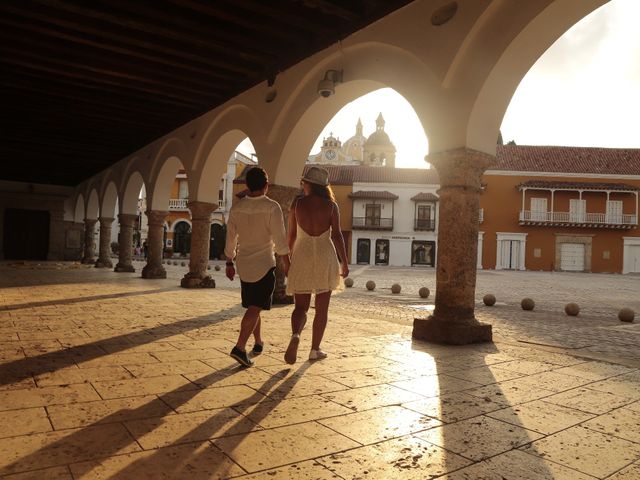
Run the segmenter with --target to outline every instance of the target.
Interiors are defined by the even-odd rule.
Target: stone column
[[[163,227],[165,219],[169,212],[165,211],[152,211],[146,211],[146,215],[148,219],[148,239],[147,237],[148,252],[147,263],[142,271],[142,278],[149,279],[162,278],[166,278],[166,272],[162,265],[163,243]]]
[[[93,219],[85,218],[84,223],[85,223],[84,232],[84,254],[81,263],[86,264],[95,264],[95,225],[98,219]]]
[[[185,274],[181,281],[181,287],[188,288],[215,288],[215,282],[213,278],[207,274],[207,268],[209,260],[211,221],[211,213],[218,208],[218,205],[205,202],[195,201],[190,201],[187,206],[191,211],[192,230],[191,237],[189,272]]]
[[[133,228],[138,216],[134,214],[119,214],[118,216],[120,227],[118,238],[119,250],[119,260],[114,269],[115,272],[135,272],[135,269],[132,264]]]
[[[110,258],[111,250],[110,246],[111,240],[111,229],[114,218],[104,217],[99,217],[100,227],[99,250],[99,257],[95,264],[95,268],[114,268]]]
[[[294,199],[300,192],[299,188],[275,185],[270,185],[267,194],[268,197],[278,202],[283,210],[285,227],[288,229],[288,216],[291,205]],[[293,303],[293,296],[286,294],[286,279],[283,268],[282,261],[278,258],[276,262],[276,283],[273,300],[275,304],[289,304]]]
[[[49,250],[47,256],[47,260],[52,261],[60,261],[64,259],[65,228],[64,223],[64,210],[50,210]]]
[[[474,317],[477,255],[477,243],[479,227],[479,197],[481,193],[481,175],[494,161],[494,157],[471,149],[462,148],[427,156],[427,161],[437,169],[440,180],[439,222],[438,231],[435,308],[433,315],[426,319],[414,319],[413,338],[439,343],[460,345],[472,343],[492,341],[492,329],[490,324],[482,324]]]

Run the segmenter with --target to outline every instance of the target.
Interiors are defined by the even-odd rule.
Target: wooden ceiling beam
[[[148,23],[137,21],[125,16],[113,15],[107,12],[75,4],[71,5],[60,0],[34,0],[43,5],[78,15],[89,19],[93,19],[112,24],[131,31],[142,32],[157,37],[168,39],[179,44],[187,44],[198,47],[212,55],[228,59],[230,65],[238,61],[232,57],[237,56],[250,63],[259,63],[264,61],[264,57],[259,54],[253,54],[242,51],[230,50],[229,45],[225,46],[216,42],[208,41],[199,38],[187,31],[178,31]]]
[[[36,20],[41,22],[45,25],[55,25],[109,41],[119,42],[155,53],[162,51],[164,55],[169,55],[179,59],[188,59],[205,66],[222,70],[229,66],[229,62],[221,62],[211,55],[199,55],[188,49],[179,50],[168,44],[161,45],[148,41],[146,36],[136,35],[131,32],[124,33],[116,32],[112,29],[88,26],[77,19],[70,20],[64,16],[43,13],[40,8],[36,11],[27,4],[23,4],[25,9],[23,10],[12,5],[0,2],[0,10],[24,17],[30,20]],[[252,68],[237,66],[228,74],[236,74],[249,75],[255,72]]]

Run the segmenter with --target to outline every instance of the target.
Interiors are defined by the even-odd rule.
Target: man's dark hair
[[[247,172],[246,179],[246,184],[248,189],[253,192],[258,191],[264,188],[268,181],[267,175],[264,169],[260,167],[253,167]]]

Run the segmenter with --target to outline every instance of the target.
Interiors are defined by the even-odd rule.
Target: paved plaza
[[[273,479],[277,480],[374,479],[569,479],[640,479],[640,319],[629,325],[616,319],[619,308],[629,307],[640,313],[640,277],[620,275],[482,271],[478,274],[477,317],[493,325],[495,343],[456,348],[411,341],[412,318],[430,314],[435,286],[435,270],[352,266],[355,286],[334,296],[323,348],[330,354],[327,360],[306,362],[310,341],[310,320],[303,334],[298,362],[291,368],[282,359],[288,341],[291,306],[280,306],[264,314],[265,351],[252,368],[242,369],[227,355],[235,342],[241,314],[239,283],[226,281],[222,271],[211,270],[218,288],[190,291],[177,286],[188,267],[169,265],[167,280],[141,280],[138,273],[120,273],[69,263],[17,264],[3,262],[0,273],[0,477],[10,479]],[[582,308],[579,317],[567,317],[562,309],[567,302],[576,302]],[[535,310],[524,312],[518,304],[524,296],[536,301]],[[485,292],[497,295],[495,307],[481,305]],[[416,292],[424,285],[433,291],[427,300],[420,299]],[[374,292],[364,290],[367,279],[378,283]],[[390,293],[393,282],[403,285],[400,295]]]

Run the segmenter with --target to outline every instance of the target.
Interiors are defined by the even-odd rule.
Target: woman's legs
[[[295,303],[295,307],[292,313],[291,318],[292,334],[300,334],[306,322],[307,315],[310,305],[311,298],[311,294],[295,294],[294,298]]]
[[[284,357],[287,364],[294,364],[297,359],[297,354],[300,338],[300,334],[306,322],[306,317],[310,304],[311,294],[295,294],[295,307],[292,313],[291,320],[292,332],[292,336]]]
[[[328,311],[331,295],[331,291],[316,294],[315,301],[315,314],[313,324],[312,343],[311,350],[320,350],[320,346],[326,328],[328,316]]]

